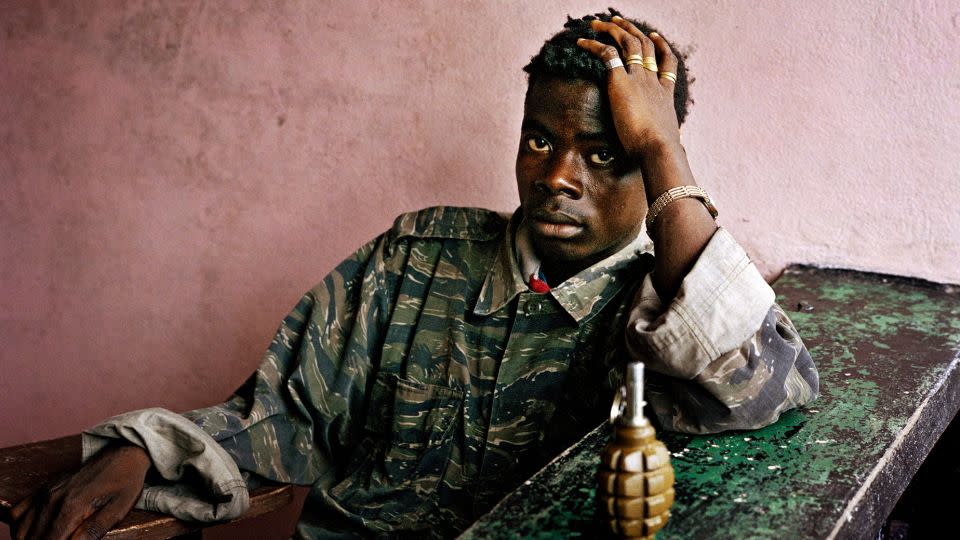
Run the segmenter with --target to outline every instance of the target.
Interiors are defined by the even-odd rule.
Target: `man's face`
[[[567,277],[613,254],[631,242],[639,233],[647,208],[642,178],[638,168],[627,165],[600,89],[591,82],[575,80],[539,79],[528,90],[516,166],[516,172],[521,206],[535,251],[542,261],[548,278]]]

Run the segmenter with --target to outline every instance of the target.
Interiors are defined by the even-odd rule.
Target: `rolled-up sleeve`
[[[152,408],[119,415],[85,431],[82,436],[83,461],[85,461],[116,440],[122,440],[141,447],[147,452],[157,473],[169,483],[146,485],[135,507],[140,509],[171,514],[181,519],[196,521],[216,521],[237,518],[250,506],[246,482],[234,462],[223,448],[201,429],[182,416],[161,408]]]
[[[814,364],[789,318],[774,302],[775,295],[742,248],[725,229],[719,228],[711,239],[683,281],[675,298],[666,305],[662,303],[648,274],[636,298],[626,330],[626,346],[634,359],[644,361],[650,374],[647,381],[647,399],[662,427],[671,430],[699,433],[758,428],[776,421],[781,412],[814,400],[818,391],[818,378]]]
[[[375,300],[359,307],[358,297],[373,297],[372,290],[383,290],[385,245],[384,235],[346,259],[318,285],[305,294],[281,324],[258,368],[227,402],[181,414],[154,408],[119,416],[84,432],[84,455],[87,459],[115,439],[124,439],[145,449],[166,483],[145,488],[138,507],[170,513],[184,520],[213,521],[238,517],[249,505],[246,482],[252,473],[254,479],[287,484],[317,485],[326,490],[337,480],[337,470],[350,460],[364,429],[361,419],[366,412],[368,379],[376,360],[365,345],[378,343],[384,326],[377,321],[383,312]]]

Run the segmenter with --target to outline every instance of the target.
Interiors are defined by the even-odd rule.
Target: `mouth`
[[[527,217],[530,228],[539,236],[547,238],[564,239],[568,239],[573,237],[583,231],[584,227],[582,223],[574,217],[562,212],[553,212],[543,209],[535,209],[529,213]]]

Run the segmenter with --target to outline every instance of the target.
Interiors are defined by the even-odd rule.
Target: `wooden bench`
[[[960,407],[960,289],[953,287],[882,275],[845,271],[792,267],[775,283],[779,303],[787,310],[816,361],[821,378],[821,397],[808,408],[784,414],[777,423],[760,430],[701,437],[664,432],[659,435],[672,453],[677,495],[670,520],[657,538],[875,538],[906,486]],[[466,531],[461,539],[599,537],[594,510],[595,475],[599,451],[609,440],[609,426],[603,425],[568,450]],[[942,523],[953,525],[953,515],[943,515]],[[955,454],[949,461],[957,468]],[[953,494],[958,488],[945,486]]]
[[[811,351],[821,375],[821,398],[807,409],[788,412],[776,424],[757,431],[707,436],[660,433],[674,457],[677,497],[669,523],[658,538],[826,538],[875,537],[906,486],[960,406],[960,290],[910,279],[847,271],[791,267],[776,284],[779,302],[789,313]],[[605,425],[592,432],[523,485],[464,533],[463,538],[598,537],[594,514],[594,492],[599,450],[607,443],[610,428]],[[79,436],[75,436],[0,450],[0,520],[9,522],[9,508],[47,479],[79,464]],[[200,527],[157,514],[135,511],[109,534],[109,538],[160,538],[195,533]],[[250,510],[242,519],[263,514],[291,503],[291,488],[270,488],[253,491]]]
[[[79,434],[51,440],[0,449],[0,522],[11,523],[10,509],[18,502],[46,482],[79,467],[81,458],[81,443]],[[164,539],[173,537],[190,538],[200,538],[202,529],[211,525],[181,521],[168,515],[138,510],[134,510],[107,534],[106,538],[118,540],[125,539]],[[293,503],[296,488],[292,486],[255,488],[251,493],[250,509],[236,521],[248,520],[277,510]]]

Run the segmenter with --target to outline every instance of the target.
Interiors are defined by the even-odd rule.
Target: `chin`
[[[591,258],[591,253],[586,253],[581,249],[576,249],[572,242],[553,239],[546,239],[534,238],[533,240],[535,253],[544,261],[548,261],[554,264],[563,264],[576,265]]]

